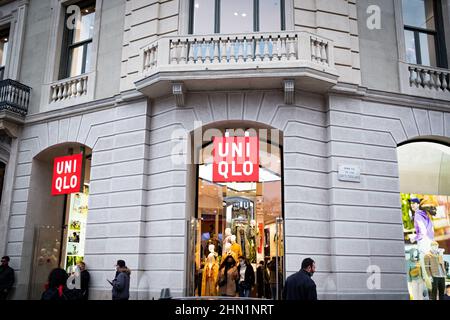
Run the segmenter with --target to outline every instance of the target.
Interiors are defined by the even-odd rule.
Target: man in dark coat
[[[284,300],[317,300],[316,284],[311,278],[315,271],[315,262],[311,258],[307,258],[302,262],[302,266],[300,271],[288,277],[286,281],[284,290],[283,295]]]
[[[10,258],[7,256],[5,256],[1,258],[0,272],[0,300],[6,300],[9,293],[14,283],[14,270],[10,267],[9,266]]]
[[[116,267],[116,277],[111,283],[113,287],[112,290],[112,300],[129,300],[130,277],[131,271],[126,265],[125,260],[118,260]]]
[[[80,270],[81,290],[81,296],[82,300],[89,300],[89,289],[90,275],[88,271],[86,269],[86,264],[82,261],[83,262],[79,262],[78,266]]]

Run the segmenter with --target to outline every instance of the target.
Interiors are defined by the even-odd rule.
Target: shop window
[[[417,64],[434,67],[447,67],[447,59],[444,39],[441,0],[402,0],[404,29],[405,44],[406,50],[406,58],[408,63]]]
[[[411,299],[416,300],[431,300],[442,299],[446,285],[450,285],[450,151],[450,147],[442,144],[427,142],[414,142],[403,145],[398,148],[398,162],[400,183],[403,227],[408,287]]]
[[[211,141],[199,151],[200,163],[197,167],[197,182],[196,209],[191,231],[191,251],[190,261],[192,274],[188,274],[190,295],[197,296],[216,296],[222,294],[219,283],[220,267],[230,254],[237,263],[241,255],[249,262],[255,273],[256,277],[263,277],[252,289],[248,296],[256,298],[275,298],[277,293],[280,300],[284,275],[284,236],[282,194],[282,150],[280,146],[268,140],[259,139],[259,180],[252,182],[230,182],[222,183],[214,182],[213,171],[213,161],[214,145]],[[240,296],[238,290],[235,296]]]
[[[75,19],[75,22],[73,28],[68,28],[66,22],[64,25],[64,31],[60,72],[60,79],[74,77],[91,71],[92,53],[92,45],[94,33],[95,15],[95,0],[91,1],[85,1],[77,4],[80,9],[81,16]],[[72,15],[67,15],[65,21],[71,23]]]
[[[226,34],[231,33],[268,32],[285,30],[285,0],[196,0],[190,0],[190,23],[189,34],[206,34],[221,33]]]
[[[0,30],[0,80],[3,80],[5,76],[4,76],[7,60],[9,48],[9,35],[10,31],[8,27],[7,29],[4,29]]]
[[[32,170],[31,189],[36,191],[29,200],[33,209],[33,215],[27,222],[28,228],[34,231],[34,251],[32,265],[31,286],[30,299],[40,299],[44,286],[48,279],[49,272],[56,267],[65,269],[70,275],[77,271],[76,265],[84,260],[87,219],[89,212],[88,204],[90,184],[90,176],[92,156],[92,151],[88,147],[71,144],[67,144],[51,148],[38,155],[33,161]],[[67,164],[63,168],[74,175],[81,177],[79,187],[81,188],[74,190],[70,189],[68,193],[54,194],[54,189],[60,191],[71,185],[72,180],[69,175],[58,182],[54,178],[58,171],[54,169],[55,159],[64,157],[81,155],[81,169],[75,171]]]
[[[3,187],[5,175],[6,165],[2,162],[0,162],[0,202],[1,204],[2,197]]]

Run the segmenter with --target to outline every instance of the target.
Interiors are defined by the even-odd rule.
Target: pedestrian
[[[90,277],[90,273],[87,271],[85,262],[82,261],[78,263],[78,267],[80,271],[80,275],[81,299],[84,300],[89,300],[89,287]]]
[[[67,286],[67,281],[69,276],[65,270],[60,268],[56,268],[51,271],[48,278],[48,282],[46,285],[46,289],[41,296],[41,300],[80,300],[80,293],[76,290],[70,290]]]
[[[222,296],[236,297],[236,281],[238,278],[238,273],[235,260],[232,255],[228,255],[225,259],[220,266],[218,278],[219,294]]]
[[[269,277],[269,281],[271,294],[271,298],[274,300],[278,300],[281,298],[282,286],[281,287],[282,281],[282,274],[280,271],[281,267],[280,263],[280,259],[275,257],[272,257],[272,259],[267,265],[268,268],[270,273]],[[277,294],[277,287],[278,289],[278,297]],[[278,273],[278,280],[277,277],[277,271]],[[277,261],[278,263],[278,269],[277,266]]]
[[[266,296],[264,290],[265,292],[265,287],[267,280],[268,282],[267,272],[265,266],[265,264],[263,260],[261,260],[258,267],[257,268],[256,276],[257,290],[257,296],[258,298],[262,298]]]
[[[111,282],[112,286],[112,300],[129,300],[129,295],[130,279],[131,271],[126,265],[125,260],[118,260],[116,266],[116,275],[115,279]]]
[[[0,300],[6,300],[11,290],[14,283],[14,271],[9,265],[10,260],[9,256],[5,256],[1,258],[0,273]]]
[[[283,298],[286,300],[317,300],[317,295],[316,286],[315,282],[311,278],[315,271],[315,262],[311,258],[307,258],[303,260],[300,271],[288,277],[286,281],[285,286],[283,293]]]
[[[252,289],[255,284],[255,273],[252,266],[248,260],[243,256],[239,256],[239,264],[237,268],[238,276],[239,274],[238,281],[238,291],[240,297],[249,297]]]

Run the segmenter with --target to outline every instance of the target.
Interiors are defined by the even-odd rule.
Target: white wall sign
[[[338,179],[341,181],[357,182],[361,182],[361,177],[360,168],[359,166],[351,165],[340,165],[338,171]]]

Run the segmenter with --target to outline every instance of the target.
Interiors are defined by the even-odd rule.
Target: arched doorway
[[[283,166],[283,154],[280,131],[272,129],[250,129],[246,126],[233,125],[229,123],[213,129],[216,133],[203,135],[207,137],[199,147],[193,149],[199,161],[195,164],[195,208],[191,222],[188,264],[188,295],[201,297],[221,295],[218,287],[220,267],[226,256],[231,255],[238,262],[240,256],[244,257],[251,265],[255,274],[255,283],[249,297],[280,299],[285,276],[284,245]],[[213,140],[218,137],[251,137],[259,141],[258,151],[259,157],[258,169],[259,175],[257,180],[242,182],[235,181],[221,182],[214,181],[213,172],[215,146]],[[239,296],[239,287],[235,296]]]
[[[65,269],[69,272],[73,272],[77,263],[83,260],[86,234],[92,150],[85,146],[75,143],[68,143],[52,147],[42,152],[33,159],[32,166],[31,181],[29,197],[29,207],[27,217],[27,228],[33,236],[33,248],[30,254],[31,260],[30,284],[29,299],[40,299],[42,293],[50,271],[57,267]],[[55,181],[55,175],[60,173],[72,173],[78,175],[80,180],[75,190],[70,190],[70,180],[59,179]],[[67,192],[63,191],[67,186]]]
[[[407,268],[408,287],[411,299],[416,300],[432,299],[433,300],[441,298],[446,286],[450,284],[450,145],[445,143],[432,141],[414,141],[398,146],[398,160],[405,247],[405,253]]]

